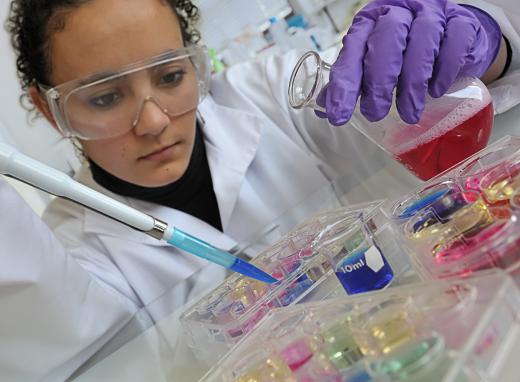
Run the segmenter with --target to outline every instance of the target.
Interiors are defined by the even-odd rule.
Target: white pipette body
[[[10,176],[49,193],[72,200],[92,209],[115,219],[138,230],[145,232],[150,231],[154,229],[155,219],[151,216],[139,211],[113,199],[101,193],[87,187],[76,181],[66,174],[42,163],[23,154],[13,147],[0,141],[0,174]]]

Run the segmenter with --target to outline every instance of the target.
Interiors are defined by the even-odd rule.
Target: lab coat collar
[[[266,123],[265,119],[248,112],[219,105],[209,95],[198,109],[203,123],[208,160],[212,176],[213,186],[217,198],[223,230],[225,231],[229,224],[246,173],[256,154],[262,133]]]
[[[247,170],[255,156],[261,136],[261,132],[266,122],[262,119],[252,114],[222,106],[216,104],[210,96],[199,107],[209,164],[223,228],[225,232],[231,217]],[[75,177],[78,181],[90,187],[119,201],[155,217],[175,225],[176,227],[224,249],[228,249],[237,243],[205,222],[192,216],[175,209],[160,205],[118,195],[102,187],[93,180],[89,167],[83,166]],[[166,242],[157,240],[147,235],[111,220],[93,211],[85,209],[84,232],[105,234],[111,236],[124,236],[126,240],[158,246],[167,246]]]

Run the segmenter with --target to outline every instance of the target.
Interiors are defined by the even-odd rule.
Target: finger
[[[404,121],[411,124],[419,122],[424,106],[428,87],[428,83],[432,75],[435,59],[439,52],[439,48],[445,27],[445,19],[443,14],[440,10],[432,8],[424,8],[418,12],[411,26],[408,44],[403,59],[403,65],[401,75],[398,82],[397,97],[396,103],[399,114]]]
[[[341,125],[346,123],[350,118],[355,108],[360,90],[363,73],[363,61],[366,49],[366,41],[375,24],[374,20],[365,16],[363,10],[356,16],[352,26],[343,39],[343,46],[336,61],[331,68],[329,86],[325,96],[325,102],[328,118],[331,124],[336,125]]]
[[[318,110],[314,110],[315,115],[320,118],[324,119],[327,118],[327,114],[324,112]]]
[[[436,60],[432,78],[429,85],[429,91],[432,97],[439,97],[443,95],[454,82],[458,76],[466,61],[466,57],[471,49],[475,36],[475,31],[474,27],[463,19],[455,17],[448,20],[444,39]]]
[[[325,111],[325,102],[328,85],[327,83],[322,90],[321,90],[316,99],[316,104],[324,111],[315,109],[314,111],[316,116],[320,118],[327,118],[327,114]]]
[[[457,13],[458,17],[465,19],[467,23],[473,26],[474,30],[474,35],[471,46],[465,60],[465,64],[458,76],[471,76],[479,78],[487,71],[497,56],[499,52],[502,39],[502,33],[499,25],[485,12],[477,8],[465,4],[464,8],[455,6],[449,7],[449,14]]]
[[[393,90],[397,83],[402,67],[403,53],[406,47],[408,34],[413,18],[412,13],[407,9],[400,7],[388,7],[386,12],[379,17],[367,42],[367,50],[364,60],[364,73],[360,103],[361,113],[370,121],[376,121],[386,117],[391,106]]]

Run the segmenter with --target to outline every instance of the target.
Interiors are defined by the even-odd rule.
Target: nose
[[[166,109],[164,109],[151,97],[149,97],[144,100],[133,124],[133,127],[136,134],[140,136],[149,134],[154,135],[159,135],[167,127],[170,122],[170,118]]]

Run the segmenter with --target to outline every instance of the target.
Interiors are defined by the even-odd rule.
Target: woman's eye
[[[185,73],[184,71],[179,70],[177,71],[171,72],[161,76],[159,80],[159,85],[166,86],[174,86],[181,82],[183,77]]]
[[[118,94],[113,92],[114,93],[109,93],[89,99],[89,103],[92,105],[96,107],[106,108],[111,106],[115,104],[119,99],[120,98]]]

